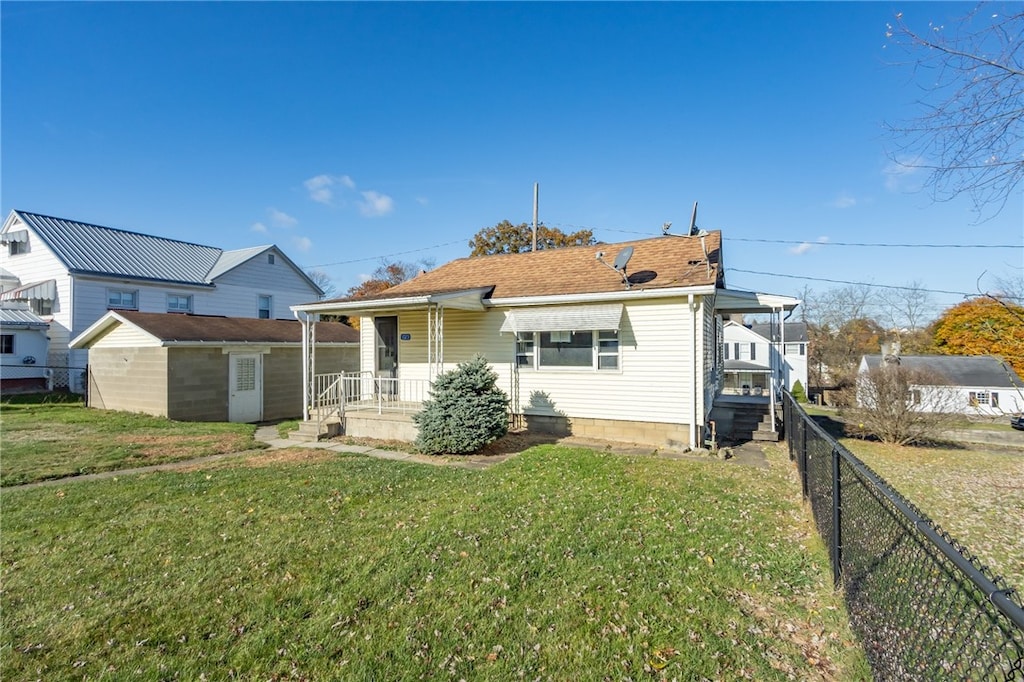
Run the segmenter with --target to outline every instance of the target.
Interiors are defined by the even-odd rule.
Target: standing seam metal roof
[[[225,252],[218,248],[21,211],[14,211],[20,219],[33,229],[70,271],[203,285],[210,284],[208,275]]]

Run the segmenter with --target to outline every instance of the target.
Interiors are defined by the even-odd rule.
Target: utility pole
[[[535,182],[534,187],[533,218],[532,245],[532,251],[537,252],[537,237],[538,223],[539,201],[539,183]]]

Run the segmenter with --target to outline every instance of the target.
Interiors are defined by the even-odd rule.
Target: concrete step
[[[317,441],[323,438],[329,438],[340,434],[341,430],[341,422],[336,418],[332,418],[319,425],[319,432],[317,422],[312,420],[301,422],[298,429],[289,433],[289,440],[293,440],[303,442],[312,442]]]

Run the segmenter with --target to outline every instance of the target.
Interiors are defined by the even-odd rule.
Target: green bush
[[[456,369],[441,374],[435,381],[422,411],[412,417],[419,428],[416,446],[421,452],[428,454],[469,454],[504,436],[508,428],[508,396],[496,386],[497,374],[489,367],[485,358],[479,355],[467,362],[459,364]]]
[[[792,388],[791,393],[794,399],[799,403],[807,403],[807,397],[806,392],[801,382],[797,379]]]

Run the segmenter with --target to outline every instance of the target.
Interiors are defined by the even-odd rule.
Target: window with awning
[[[52,279],[44,281],[27,284],[17,288],[0,293],[0,300],[35,300],[35,299],[52,302],[56,299],[56,281]]]
[[[532,369],[582,369],[615,370],[619,369],[619,331],[623,308],[623,304],[604,304],[600,305],[531,308],[508,311],[500,331],[516,333],[516,363],[518,367]]]
[[[621,303],[568,306],[553,306],[517,309],[506,312],[506,318],[500,329],[502,333],[590,331],[598,330],[619,331],[623,308]]]

